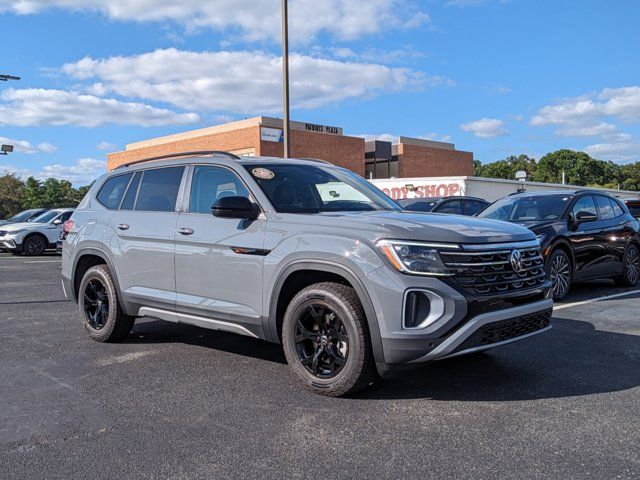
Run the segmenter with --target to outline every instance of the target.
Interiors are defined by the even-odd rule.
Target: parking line
[[[606,296],[599,297],[592,299],[565,304],[554,306],[554,311],[572,307],[593,303],[600,301],[605,300],[626,296],[631,294],[640,293],[639,289],[631,290],[631,291],[614,294]]]

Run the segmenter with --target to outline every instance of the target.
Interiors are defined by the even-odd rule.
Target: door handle
[[[122,224],[117,225],[117,228],[121,230],[127,230],[131,227],[127,224],[122,223]]]
[[[179,228],[177,232],[183,235],[192,235],[194,232],[194,230],[190,228]]]

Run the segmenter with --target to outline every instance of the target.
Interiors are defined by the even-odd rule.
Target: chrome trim
[[[418,363],[443,358],[450,355],[456,347],[462,343],[476,331],[484,325],[504,320],[507,320],[553,308],[553,302],[550,298],[529,304],[479,315],[471,319],[428,354],[411,361],[410,363]],[[499,346],[502,342],[492,344],[480,347],[483,349],[487,349]],[[523,338],[531,334],[526,334],[509,340],[514,341]]]
[[[488,252],[499,253],[495,250],[506,250],[502,253],[509,253],[512,249],[517,249],[522,251],[527,248],[532,249],[539,248],[541,244],[536,240],[532,240],[530,241],[495,244],[462,244],[463,251],[472,252]]]
[[[260,338],[245,327],[240,325],[228,322],[197,316],[174,312],[148,307],[143,307],[139,309],[138,316],[155,318],[176,323],[183,323],[197,326],[208,329],[226,331],[256,338]]]
[[[446,313],[446,305],[445,301],[441,296],[434,292],[426,289],[418,288],[410,288],[405,291],[403,298],[402,319],[401,323],[404,330],[419,330],[428,327],[442,318]],[[407,327],[405,324],[405,317],[408,294],[415,291],[425,293],[432,305],[435,302],[439,304],[438,308],[435,312],[430,308],[429,313],[425,319],[416,327]]]
[[[376,245],[383,244],[396,244],[416,246],[421,246],[429,248],[447,248],[459,250],[462,248],[459,244],[449,243],[436,243],[413,241],[409,241],[389,239],[382,239],[377,242]]]

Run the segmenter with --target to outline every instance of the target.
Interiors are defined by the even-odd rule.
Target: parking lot
[[[148,320],[138,321],[128,340],[118,344],[101,344],[90,341],[80,325],[74,304],[64,300],[59,281],[60,257],[53,255],[35,258],[0,255],[0,478],[203,478],[519,478],[639,478],[640,467],[640,290],[597,302],[581,303],[595,297],[625,292],[607,282],[578,285],[567,300],[556,307],[553,331],[479,355],[438,362],[399,378],[380,382],[352,398],[332,399],[307,393],[290,377],[280,347],[250,338]]]

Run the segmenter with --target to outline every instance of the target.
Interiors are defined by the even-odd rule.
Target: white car
[[[29,222],[11,224],[0,227],[0,248],[15,254],[19,254],[24,253],[29,256],[36,256],[41,255],[48,249],[55,249],[57,241],[62,231],[63,225],[72,215],[74,209],[65,208],[61,209],[53,209],[46,212]]]

